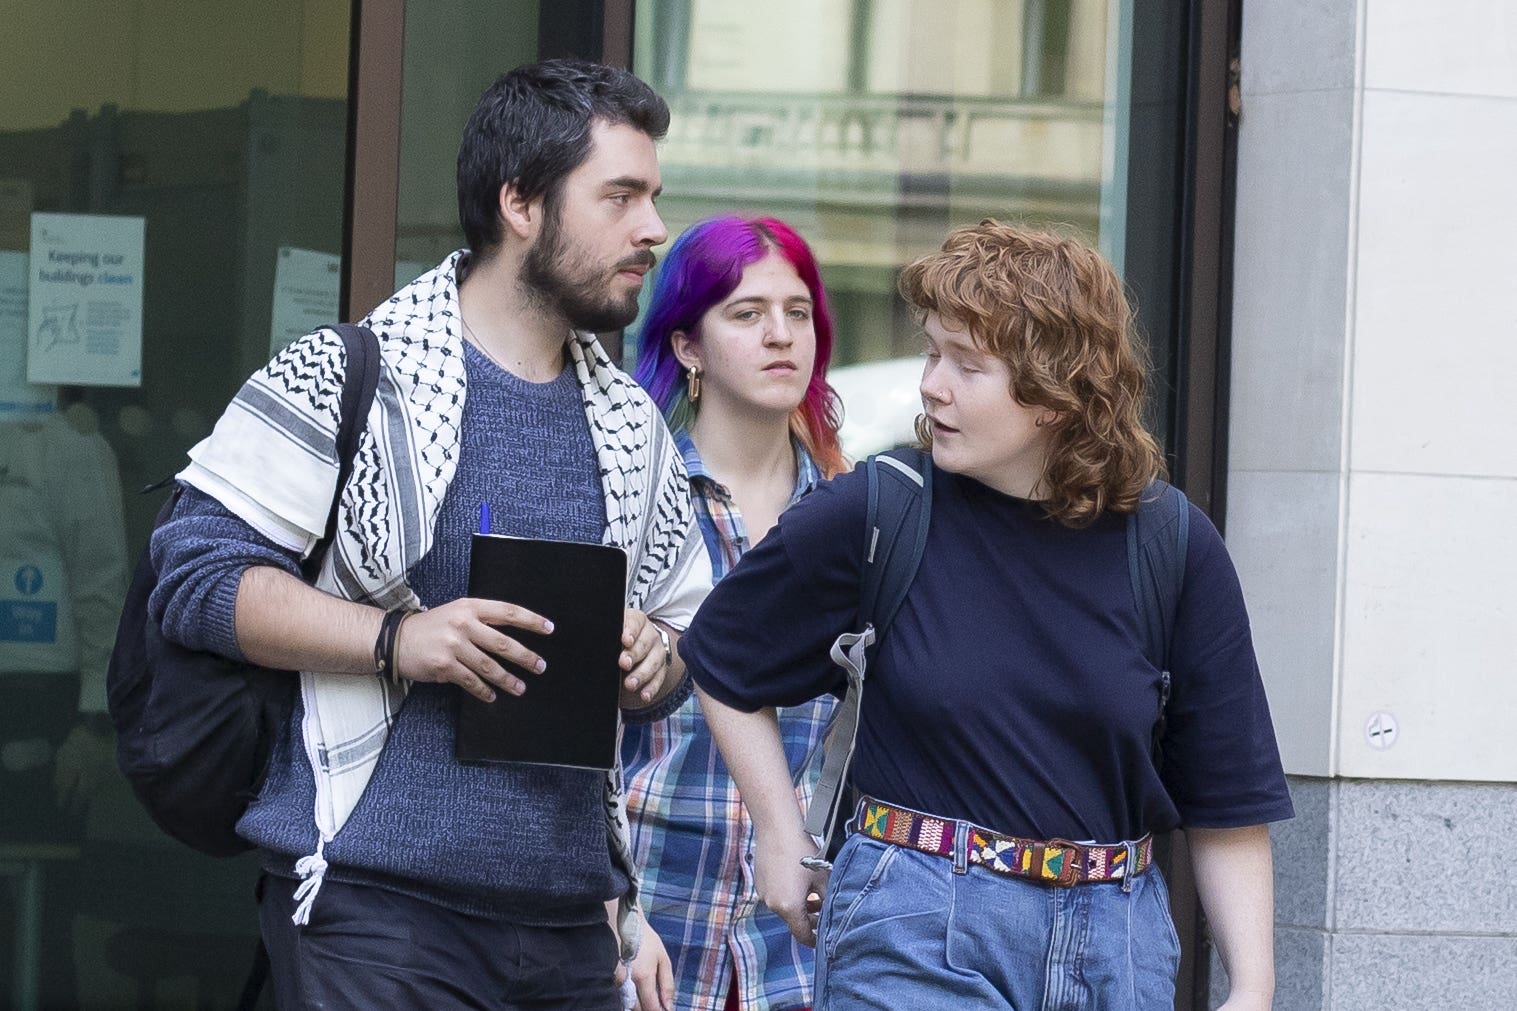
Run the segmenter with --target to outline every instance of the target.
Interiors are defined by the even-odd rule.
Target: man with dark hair
[[[557,212],[568,175],[589,156],[592,146],[592,124],[630,127],[654,140],[662,139],[669,125],[668,105],[640,80],[626,73],[605,73],[606,68],[574,61],[556,60],[521,68],[503,75],[482,95],[466,126],[459,152],[457,182],[461,225],[470,248],[477,253],[494,249],[501,241],[503,223],[497,208],[500,186],[509,181],[524,200],[543,198],[550,215]]]
[[[497,659],[552,677],[512,631],[552,632],[545,619],[512,604],[466,598],[470,538],[482,503],[489,503],[495,533],[620,545],[629,555],[621,706],[637,718],[660,719],[690,691],[672,644],[710,585],[710,568],[689,504],[685,472],[656,408],[607,358],[593,335],[632,322],[642,281],[666,232],[654,204],[661,185],[653,142],[667,129],[667,106],[627,71],[582,62],[554,61],[508,72],[481,97],[458,154],[460,214],[470,244],[375,308],[365,321],[380,337],[381,378],[350,480],[341,493],[338,530],[314,588],[298,579],[299,561],[320,537],[338,473],[334,437],[346,356],[340,338],[324,329],[294,343],[249,380],[179,477],[185,488],[175,514],[153,537],[162,577],[152,605],[171,639],[301,675],[293,716],[277,740],[265,786],[238,826],[263,853],[259,912],[281,1007],[442,1007],[622,1008],[613,973],[636,949],[635,889],[619,775],[547,765],[464,765],[454,759],[453,684],[481,699],[533,690]],[[610,901],[617,900],[620,943],[606,921]]]

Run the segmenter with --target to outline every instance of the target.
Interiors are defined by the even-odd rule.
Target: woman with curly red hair
[[[1128,569],[1126,521],[1164,470],[1160,450],[1141,422],[1146,364],[1117,274],[1092,248],[1057,234],[987,221],[951,233],[942,248],[905,268],[899,290],[918,311],[926,346],[919,434],[933,461],[931,522],[919,571],[871,662],[851,776],[862,796],[830,878],[801,864],[818,846],[803,830],[771,709],[841,689],[826,649],[839,632],[855,629],[865,552],[866,483],[859,472],[834,479],[795,505],[709,596],[680,645],[713,732],[754,821],[756,889],[803,943],[818,944],[816,1008],[917,1007],[1150,1009],[1172,1007],[1179,952],[1163,878],[1152,864],[1153,834],[1184,827],[1194,856],[1198,888],[1232,986],[1228,1008],[1268,1008],[1273,993],[1272,870],[1267,823],[1292,814],[1237,578],[1215,527],[1189,503],[1189,544],[1164,673],[1145,655],[1141,614]],[[807,896],[826,890],[818,923]]]

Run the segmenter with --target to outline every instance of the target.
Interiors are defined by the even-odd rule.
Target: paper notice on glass
[[[276,354],[297,338],[337,321],[341,274],[341,258],[337,255],[293,247],[279,247],[277,254],[271,318],[271,354]]]
[[[142,319],[145,224],[143,217],[34,213],[31,217],[31,257],[29,267],[29,331],[27,375],[29,382],[132,387],[141,386]]]
[[[52,387],[27,383],[26,376],[28,308],[28,255],[22,252],[0,251],[0,421],[14,417],[48,412],[53,409],[54,391]]]
[[[0,250],[23,252],[28,251],[30,220],[33,203],[33,194],[30,181],[22,179],[0,179]]]

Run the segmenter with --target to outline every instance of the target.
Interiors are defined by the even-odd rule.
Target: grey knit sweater
[[[604,902],[626,891],[625,871],[613,865],[603,825],[601,772],[526,765],[465,766],[453,759],[455,687],[413,683],[368,788],[349,820],[325,850],[332,879],[385,887],[422,897],[461,912],[535,925],[580,925],[605,920]],[[467,387],[458,470],[441,507],[433,549],[407,574],[410,585],[428,608],[466,595],[470,534],[476,529],[480,502],[490,502],[494,532],[599,543],[606,521],[598,471],[578,386],[569,368],[550,383],[532,384],[511,376],[466,344]],[[233,621],[237,581],[248,564],[273,564],[298,573],[296,556],[269,542],[210,498],[187,487],[173,520],[153,536],[163,578],[151,604],[171,639],[238,657]],[[266,868],[293,879],[293,860],[316,849],[314,782],[299,730],[299,702],[291,722],[278,737],[264,790],[239,824],[240,833],[266,851]]]

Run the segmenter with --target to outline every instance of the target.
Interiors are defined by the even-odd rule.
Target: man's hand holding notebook
[[[632,706],[640,705],[643,692],[656,693],[659,685],[649,668],[657,653],[641,641],[645,635],[658,639],[658,631],[639,612],[637,621],[625,610],[626,556],[622,549],[601,545],[479,534],[473,535],[469,597],[509,602],[539,614],[553,623],[551,635],[513,629],[512,636],[547,663],[541,673],[520,669],[506,655],[495,658],[527,684],[520,696],[501,694],[490,704],[460,692],[454,753],[461,762],[522,762],[608,769],[615,765],[617,711],[625,696]],[[624,650],[644,662],[623,667]],[[623,688],[635,677],[637,689]]]

